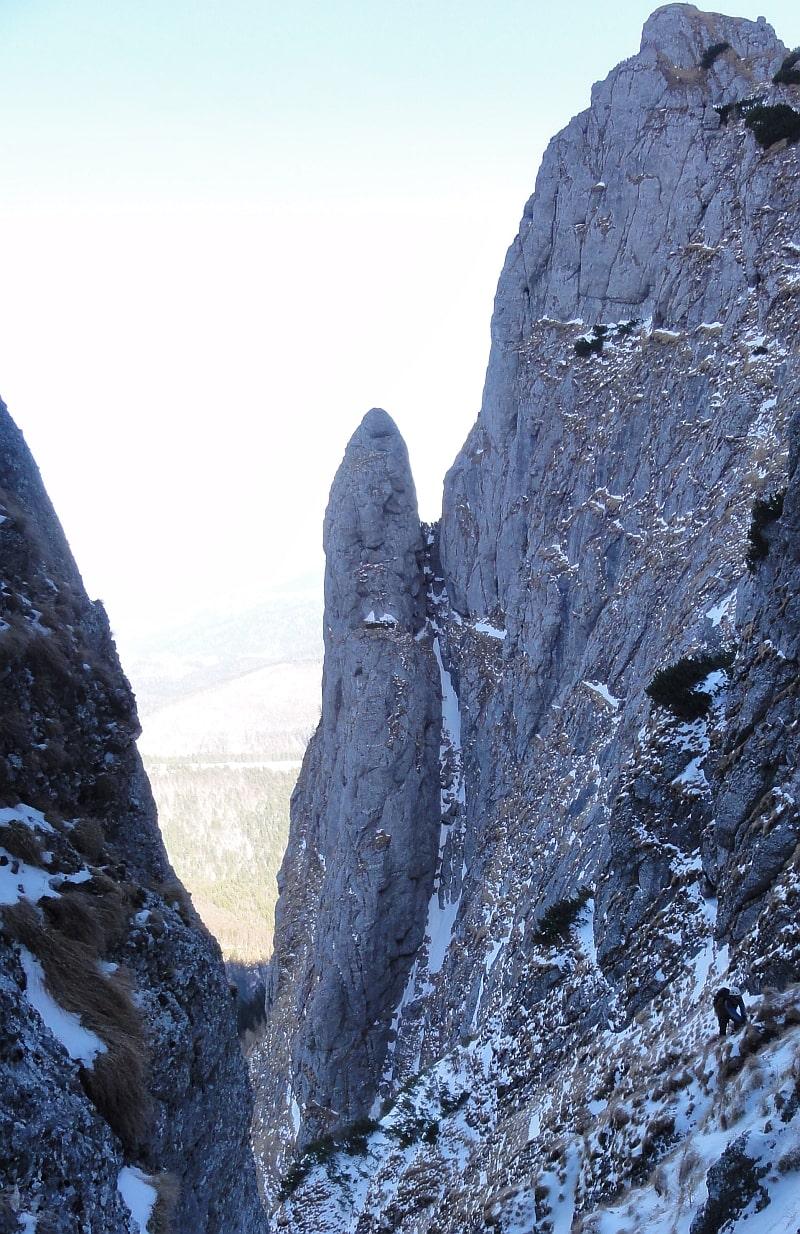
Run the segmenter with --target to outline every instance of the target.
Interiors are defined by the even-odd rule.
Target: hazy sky
[[[122,641],[165,616],[316,567],[327,491],[348,437],[370,405],[386,406],[407,438],[424,517],[437,516],[443,476],[477,413],[487,356],[493,291],[547,139],[589,101],[590,84],[639,47],[640,27],[654,4],[637,2],[544,4],[518,0],[79,0],[1,0],[3,225],[0,231],[0,390],[37,458],[92,595],[103,597]],[[795,0],[765,1],[766,15],[790,47],[800,42],[800,12]],[[725,8],[755,18],[754,7],[733,3]]]

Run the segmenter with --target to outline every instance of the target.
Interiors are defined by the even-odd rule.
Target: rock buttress
[[[255,1064],[264,1106],[284,1111],[284,1135],[300,1147],[365,1117],[372,1107],[390,1039],[391,1021],[422,939],[435,869],[440,822],[438,762],[441,716],[438,670],[425,629],[424,546],[405,445],[388,414],[373,408],[352,437],[334,481],[325,518],[325,654],[321,721],[308,749],[292,801],[290,839],[280,875],[274,950],[267,996],[267,1040]],[[282,1155],[281,1144],[265,1128],[258,1143],[266,1168]]]

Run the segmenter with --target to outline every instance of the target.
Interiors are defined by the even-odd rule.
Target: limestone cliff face
[[[783,1158],[800,1131],[778,1074],[797,1045],[794,995],[754,1003],[753,1054],[763,1050],[762,1120],[737,1080],[745,1055],[712,1044],[711,994],[722,981],[759,991],[798,979],[796,754],[795,451],[788,432],[800,385],[800,145],[757,141],[758,120],[800,113],[800,94],[789,70],[775,83],[788,52],[769,26],[673,4],[658,10],[645,26],[640,51],[593,89],[591,106],[551,142],[498,285],[483,408],[445,483],[442,521],[430,544],[428,634],[441,665],[443,824],[423,941],[391,1017],[393,1040],[378,1084],[385,1111],[363,1144],[344,1140],[307,1154],[286,1181],[279,1219],[295,1231],[444,1231],[671,1230],[676,1209],[693,1232],[715,1229],[712,1214],[737,1143],[753,1170]],[[753,511],[754,530],[769,550],[745,567]],[[321,791],[312,753],[299,792]],[[720,1199],[735,1220],[756,1200],[756,1187],[740,1205]],[[353,957],[360,944],[341,933],[335,946]],[[293,946],[310,939],[297,918]],[[788,485],[783,514],[773,496]]]
[[[744,965],[758,984],[782,984],[799,979],[796,931],[798,900],[798,843],[800,839],[796,803],[800,797],[800,704],[797,669],[800,649],[800,418],[795,410],[788,427],[789,457],[786,498],[773,504],[761,533],[761,544],[751,556],[751,571],[739,587],[737,619],[741,639],[726,709],[726,729],[713,770],[714,819],[704,838],[705,863],[720,900],[719,930],[734,937],[742,949]],[[793,384],[787,392],[792,405],[797,408],[800,385],[795,364]]]
[[[155,807],[134,743],[139,731],[133,696],[120,667],[103,608],[89,602],[65,539],[20,433],[0,404],[0,847],[0,1229],[128,1234],[134,1228],[126,1197],[136,1190],[175,1234],[199,1231],[256,1234],[266,1228],[257,1195],[248,1131],[251,1099],[218,946],[202,926],[170,868],[157,827]]]
[[[266,1159],[277,1150],[272,1127],[276,1105],[284,1119],[283,1133],[300,1145],[366,1116],[373,1103],[387,1048],[391,1019],[423,937],[436,860],[440,818],[438,754],[440,738],[439,676],[425,626],[424,545],[406,449],[388,414],[373,408],[351,439],[333,485],[325,520],[325,655],[321,722],[308,750],[293,802],[290,841],[279,880],[280,896],[268,998],[269,1033],[259,1087],[264,1120],[259,1139]]]

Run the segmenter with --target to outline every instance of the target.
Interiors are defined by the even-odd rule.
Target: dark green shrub
[[[309,1144],[299,1159],[289,1170],[282,1180],[279,1193],[281,1203],[294,1192],[310,1171],[313,1166],[324,1163],[340,1152],[351,1157],[367,1153],[369,1135],[373,1133],[381,1124],[371,1118],[363,1118],[354,1122],[340,1132],[323,1136]]]
[[[461,1109],[469,1101],[469,1092],[465,1090],[456,1096],[452,1096],[448,1094],[444,1095],[440,1101],[440,1107],[443,1115],[450,1116]]]
[[[759,101],[757,97],[751,96],[741,100],[733,101],[713,109],[719,114],[722,125],[726,125],[730,119],[737,119],[742,116],[746,116],[750,110],[759,105]]]
[[[593,895],[589,888],[582,888],[572,897],[565,897],[551,905],[544,913],[533,936],[533,941],[540,944],[551,945],[567,936],[581,909]]]
[[[709,70],[720,55],[730,48],[730,43],[726,41],[722,41],[712,45],[704,52],[700,62],[702,70]]]
[[[800,48],[795,48],[783,61],[780,68],[773,77],[774,84],[800,85]]]
[[[766,498],[758,499],[753,503],[748,539],[746,561],[749,572],[754,572],[758,563],[768,555],[769,545],[764,533],[765,527],[782,516],[785,493],[785,488]]]
[[[786,104],[778,104],[773,106],[755,106],[749,109],[745,117],[745,124],[750,128],[762,148],[768,148],[777,142],[785,139],[790,145],[800,141],[800,113]]]
[[[639,323],[636,319],[631,319],[627,321],[617,323],[616,330],[617,334],[622,337],[630,336],[635,330]]]
[[[282,1203],[292,1195],[297,1189],[308,1173],[309,1166],[304,1164],[304,1159],[293,1164],[281,1180],[278,1195],[279,1202]]]
[[[604,342],[604,337],[608,331],[607,325],[596,324],[593,328],[591,337],[581,337],[576,340],[574,344],[574,348],[576,355],[583,358],[595,353],[602,353]]]
[[[401,1148],[410,1147],[420,1142],[435,1143],[439,1133],[439,1120],[427,1120],[421,1116],[417,1115],[400,1124],[389,1129],[389,1133],[394,1137]]]
[[[727,670],[733,663],[735,656],[734,649],[724,649],[715,653],[704,653],[683,658],[676,663],[656,672],[646,691],[656,706],[669,710],[681,720],[688,721],[699,719],[708,714],[713,698],[708,692],[696,688],[710,673],[722,669]]]

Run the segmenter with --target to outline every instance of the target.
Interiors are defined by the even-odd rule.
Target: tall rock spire
[[[268,1001],[268,1036],[258,1065],[267,1091],[260,1107],[285,1112],[284,1136],[301,1145],[366,1115],[375,1097],[389,1040],[391,1020],[423,936],[436,863],[440,818],[438,759],[441,715],[438,669],[425,631],[424,546],[406,448],[395,424],[383,410],[372,409],[350,440],[332,486],[325,522],[325,657],[321,721],[307,753],[292,804],[290,839],[282,869]],[[257,1135],[257,1148],[273,1158],[278,1151],[268,1129]]]
[[[415,491],[405,444],[390,415],[375,407],[367,413],[351,439],[332,486],[324,523],[325,575],[325,634],[328,644],[361,627],[372,612],[375,622],[385,616],[411,634],[417,633],[425,621],[424,583],[421,566],[423,547]]]

